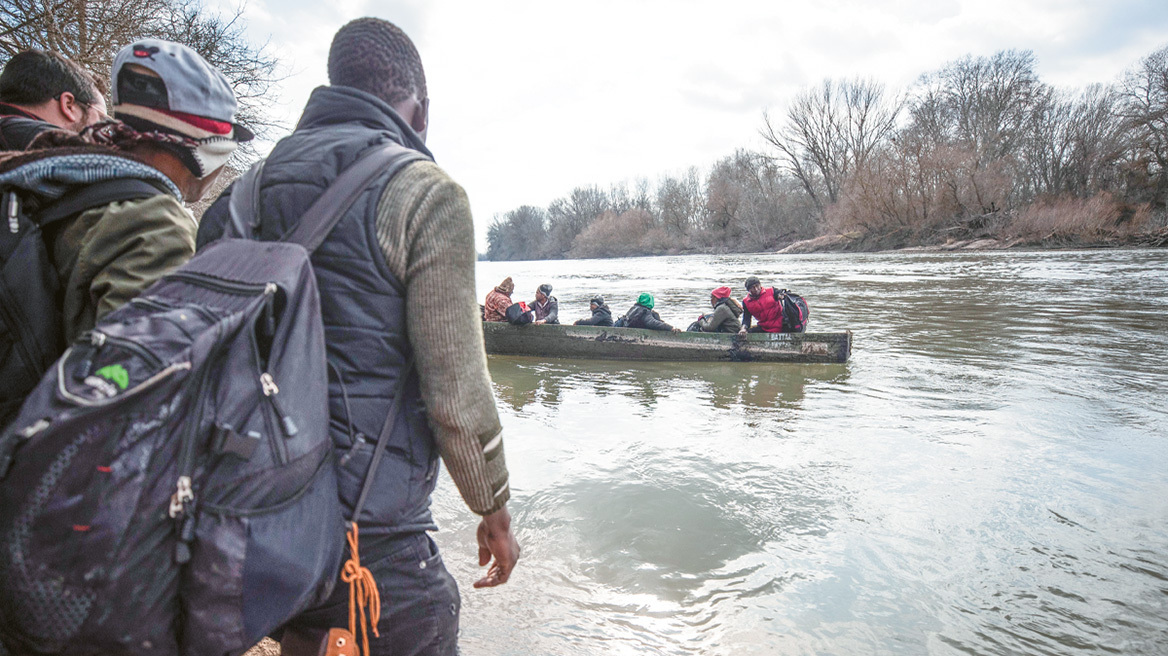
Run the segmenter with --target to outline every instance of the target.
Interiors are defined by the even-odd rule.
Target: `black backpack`
[[[65,353],[34,391],[0,441],[0,637],[13,653],[234,655],[242,653],[298,613],[322,602],[331,593],[342,555],[344,528],[328,429],[327,367],[318,292],[309,258],[358,194],[410,151],[378,147],[343,173],[281,243],[227,238],[208,247],[125,306],[111,313]]]
[[[533,313],[529,310],[524,310],[524,307],[519,303],[514,303],[506,309],[505,314],[507,321],[514,325],[524,325],[533,322]]]
[[[61,285],[51,259],[44,233],[54,231],[66,221],[87,210],[115,202],[147,198],[168,192],[159,184],[136,178],[116,178],[61,188],[50,184],[53,194],[32,191],[40,182],[37,176],[48,173],[48,164],[55,162],[58,167],[78,166],[75,159],[51,157],[18,167],[4,174],[5,179],[23,178],[20,184],[0,185],[0,214],[4,218],[0,233],[0,430],[14,416],[20,405],[50,366],[64,352],[61,311]]]
[[[783,316],[782,327],[782,332],[789,333],[798,333],[805,332],[809,316],[809,308],[805,298],[786,289],[775,289],[775,299],[781,303]]]

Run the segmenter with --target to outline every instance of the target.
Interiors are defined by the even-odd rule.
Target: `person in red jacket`
[[[764,332],[775,333],[782,332],[783,324],[783,309],[782,302],[776,296],[774,288],[763,288],[759,279],[753,275],[746,279],[745,284],[748,294],[741,302],[743,307],[742,324],[738,334],[744,334],[748,332]],[[751,327],[752,319],[757,319],[758,325]]]

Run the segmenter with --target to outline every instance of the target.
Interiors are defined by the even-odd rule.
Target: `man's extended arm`
[[[752,317],[750,311],[746,307],[745,303],[742,303],[743,312],[741,318],[742,326],[739,332],[745,332],[749,330],[751,326]]]
[[[494,556],[495,563],[475,587],[504,584],[519,554],[506,507],[509,491],[500,424],[488,372],[475,286],[476,254],[470,208],[464,191],[432,162],[411,163],[390,181],[378,206],[377,236],[390,270],[406,288],[407,331],[418,362],[422,394],[440,452],[450,474],[470,510],[485,517],[479,528],[480,560]]]

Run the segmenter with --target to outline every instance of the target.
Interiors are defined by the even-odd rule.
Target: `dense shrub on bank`
[[[1073,244],[1087,244],[1126,241],[1155,229],[1151,212],[1147,204],[1130,205],[1119,201],[1109,193],[1104,192],[1085,199],[1066,197],[1039,200],[1025,209],[1003,229],[1005,239],[1018,240],[1030,244],[1048,244],[1054,242]]]

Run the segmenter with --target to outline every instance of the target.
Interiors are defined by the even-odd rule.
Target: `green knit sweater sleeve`
[[[475,293],[475,264],[477,257],[469,203],[464,190],[433,162],[413,162],[392,178],[380,198],[376,226],[379,243],[391,272],[406,288],[406,321],[409,341],[416,354],[422,395],[443,461],[470,510],[484,516],[503,507],[509,497],[508,476],[504,456],[501,426],[487,368],[479,310]]]

